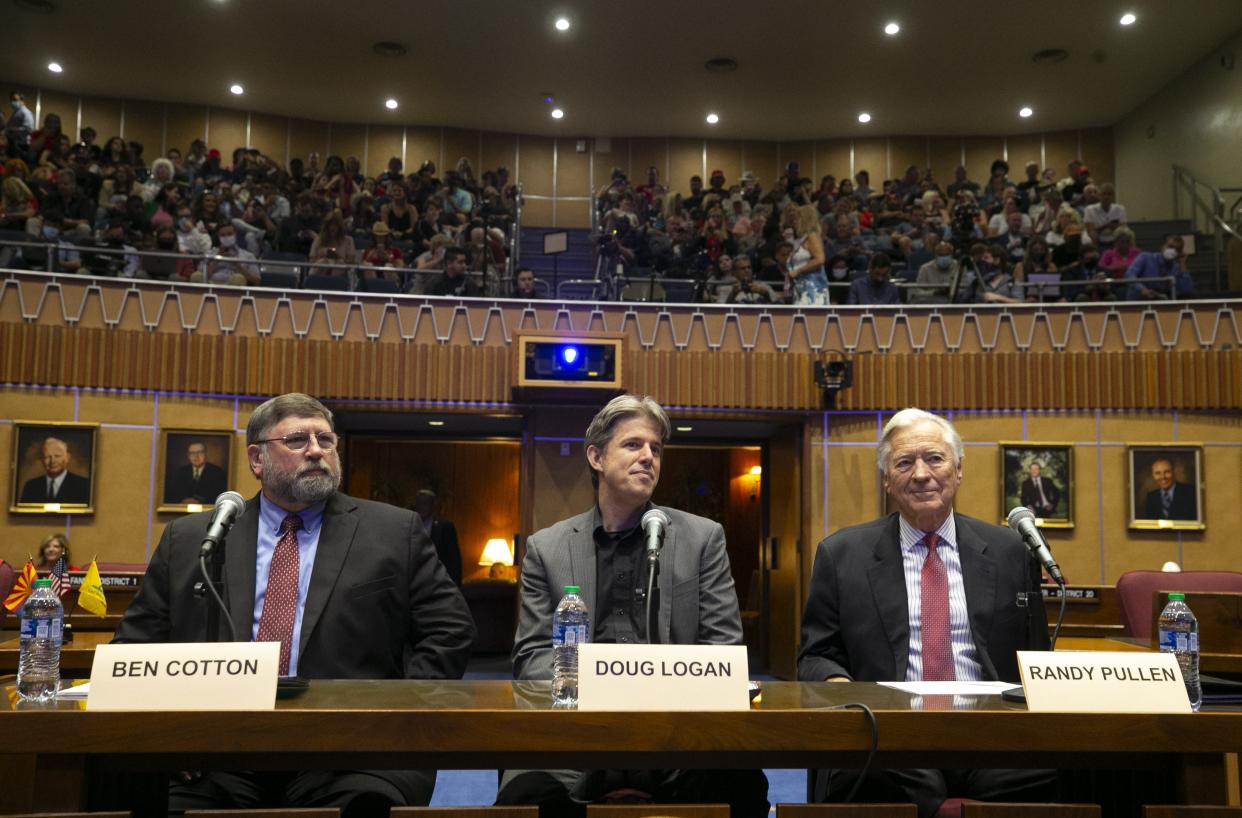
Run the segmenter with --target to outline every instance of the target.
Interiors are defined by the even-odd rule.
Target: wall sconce
[[[506,540],[499,538],[488,539],[478,564],[483,567],[489,567],[489,578],[511,579],[514,557],[512,549]]]
[[[752,502],[757,501],[758,491],[763,468],[759,465],[755,465],[748,471],[751,478],[751,493],[750,498]]]

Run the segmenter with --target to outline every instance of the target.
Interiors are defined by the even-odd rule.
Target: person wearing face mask
[[[141,277],[140,260],[136,248],[125,241],[126,221],[113,218],[109,223],[104,234],[103,247],[111,251],[119,251],[123,253],[92,254],[91,272],[96,275],[104,275],[128,278]]]
[[[958,261],[953,258],[953,245],[946,241],[942,241],[930,234],[926,240],[931,246],[934,258],[920,267],[917,276],[917,283],[925,286],[911,289],[908,294],[909,304],[943,304],[950,303],[950,292],[952,283],[960,276],[960,267]]]
[[[1125,277],[1129,282],[1127,290],[1127,299],[1132,301],[1169,299],[1170,297],[1185,298],[1193,294],[1194,284],[1187,268],[1183,236],[1176,234],[1166,235],[1165,243],[1159,252],[1141,252],[1126,272]],[[1168,281],[1145,281],[1149,279],[1171,277],[1175,279],[1172,290]]]
[[[1016,282],[1026,282],[1031,274],[1052,273],[1057,273],[1057,267],[1052,261],[1048,252],[1048,246],[1043,238],[1036,236],[1029,240],[1023,258],[1014,268],[1013,277]]]
[[[838,303],[844,300],[845,289],[844,285],[848,285],[853,277],[849,258],[844,255],[835,255],[830,260],[827,267],[830,300]],[[832,294],[835,289],[835,298]]]
[[[41,236],[43,241],[55,247],[51,251],[51,269],[61,272],[74,273],[81,271],[82,265],[81,257],[71,241],[67,241],[63,231],[64,221],[63,215],[59,210],[52,209],[44,211],[41,229]]]
[[[10,99],[11,111],[10,117],[5,125],[5,130],[8,141],[8,156],[13,157],[21,157],[29,148],[31,137],[35,124],[35,119],[33,114],[25,104],[24,95],[17,91],[12,91]]]
[[[215,255],[208,260],[205,277],[197,272],[191,278],[191,282],[201,282],[239,286],[260,284],[260,277],[256,257],[247,250],[238,247],[236,230],[230,222],[221,225],[218,231],[219,246]]]
[[[193,265],[188,258],[171,258],[167,256],[145,256],[141,259],[143,275],[153,279],[169,279],[175,276],[188,280],[193,271]],[[176,230],[171,226],[162,226],[156,228],[154,245],[151,249],[157,253],[177,254],[179,250]]]
[[[891,260],[886,253],[878,252],[871,258],[868,274],[855,279],[851,284],[846,303],[850,305],[899,305],[901,302],[899,289],[890,281]]]
[[[975,264],[974,300],[979,303],[1018,303],[1022,300],[1019,291],[1014,287],[1013,278],[1006,270],[1005,258],[1000,247],[978,245],[982,250]]]
[[[194,221],[191,209],[187,206],[178,207],[176,226],[179,251],[191,256],[205,256],[211,253],[212,247],[211,239],[198,223]]]

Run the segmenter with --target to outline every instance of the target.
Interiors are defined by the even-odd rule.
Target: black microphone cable
[[[230,639],[235,639],[236,629],[228,609],[218,592],[211,578],[207,565],[208,556],[205,554],[200,554],[199,563],[205,586],[209,591],[217,604],[227,622],[229,629]]]
[[[1060,602],[1058,615],[1050,641],[1050,650],[1055,651],[1058,637],[1062,627],[1066,611],[1067,601],[1067,593],[1064,581],[1058,583],[1060,594]]]
[[[655,582],[658,565],[658,558],[648,557],[649,566],[648,579],[646,584],[645,617],[648,644],[659,644],[658,621],[653,623],[652,618],[652,599],[655,594],[656,588]]]
[[[858,702],[831,706],[823,709],[831,710],[857,709],[862,711],[868,722],[871,734],[870,746],[866,760],[860,771],[857,779],[842,803],[851,803],[857,795],[872,766],[878,751],[878,723],[874,713],[868,705]]]

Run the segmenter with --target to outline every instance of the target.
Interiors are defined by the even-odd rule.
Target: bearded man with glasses
[[[308,395],[293,393],[273,398],[254,410],[247,427],[247,463],[262,487],[238,517],[226,540],[225,598],[235,629],[222,622],[219,641],[280,641],[281,674],[311,679],[461,679],[476,631],[465,601],[441,564],[420,520],[414,512],[342,494],[339,443],[330,410]],[[170,787],[170,809],[340,807],[344,816],[386,814],[388,806],[428,805],[434,787],[435,770],[340,770],[285,772],[220,771],[183,776]],[[206,642],[206,601],[193,591],[200,578],[199,552],[212,512],[182,516],[166,527],[141,587],[117,629],[114,642]]]

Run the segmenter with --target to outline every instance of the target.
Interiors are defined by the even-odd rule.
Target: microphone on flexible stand
[[[221,612],[228,625],[230,639],[234,638],[236,630],[230,614],[220,594],[222,584],[222,570],[225,559],[225,538],[236,520],[245,511],[245,500],[239,492],[227,491],[216,497],[215,508],[200,547],[199,560],[200,569],[204,580],[201,584],[214,600],[215,606],[209,604],[206,613],[207,641],[219,641],[219,617]]]
[[[645,553],[648,563],[648,577],[645,602],[646,608],[647,644],[658,644],[658,621],[652,622],[652,600],[656,590],[656,578],[659,568],[659,561],[665,531],[671,522],[667,514],[660,509],[652,508],[643,514],[640,523],[646,537]]]
[[[215,501],[215,508],[200,548],[200,556],[211,556],[214,550],[219,547],[238,516],[245,510],[245,499],[241,494],[235,491],[226,491],[218,496]]]
[[[1021,537],[1029,552],[1059,586],[1061,596],[1059,613],[1050,641],[1050,649],[1054,650],[1066,609],[1066,581],[1045,539],[1035,523],[1036,515],[1026,506],[1017,506],[1012,509],[1007,517],[1008,526]],[[1018,604],[1022,606],[1024,598],[1027,611],[1029,636],[1034,639],[1033,631],[1038,622],[1034,613],[1034,605],[1043,605],[1042,594],[1029,593],[1019,594]],[[1008,701],[1025,702],[1024,688],[1019,686],[1005,691],[1002,695]]]

